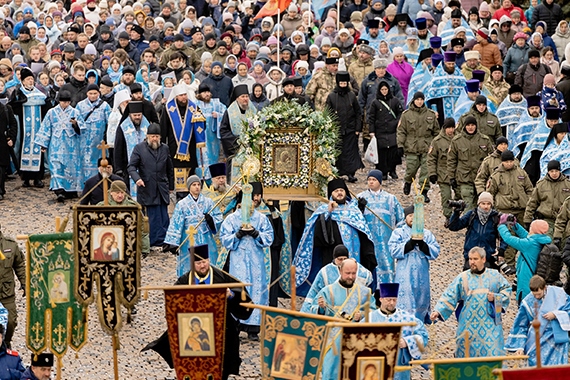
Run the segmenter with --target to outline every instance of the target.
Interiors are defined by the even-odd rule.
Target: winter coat
[[[391,94],[400,101],[403,106],[405,103],[400,84],[388,71],[382,78],[378,78],[375,71],[372,71],[361,83],[360,89],[358,97],[359,103],[362,109],[367,109],[374,99],[376,99],[377,89],[379,83],[384,80],[389,84]]]
[[[515,78],[515,83],[523,88],[523,94],[525,98],[529,96],[534,95],[541,91],[543,86],[544,77],[551,72],[549,67],[543,64],[539,63],[538,67],[533,67],[529,64],[525,64],[520,67],[517,71]]]
[[[529,234],[518,222],[513,228],[516,236],[512,234],[507,225],[503,224],[498,226],[498,230],[505,243],[519,251],[516,266],[518,287],[517,288],[517,300],[519,303],[530,293],[530,289],[529,285],[530,279],[536,271],[538,259],[541,250],[544,245],[551,243],[552,239],[547,234]]]
[[[452,137],[448,136],[445,132],[445,128],[442,128],[437,136],[431,142],[428,152],[427,161],[428,175],[431,176],[436,175],[438,183],[448,183],[449,181],[447,170],[447,156]]]
[[[140,63],[140,54],[137,48],[130,42],[129,43],[126,47],[121,47],[119,42],[117,41],[115,48],[116,49],[124,49],[127,54],[130,60],[132,60],[136,65],[137,67]]]
[[[339,136],[344,136],[344,135],[362,131],[361,109],[358,103],[355,93],[349,89],[345,91],[336,86],[334,90],[329,94],[326,100],[326,106],[336,114],[339,127]]]
[[[493,143],[487,136],[476,131],[472,136],[463,131],[455,136],[452,140],[448,154],[448,163],[447,167],[449,179],[455,179],[460,184],[473,184],[479,167],[484,158],[493,152]]]
[[[13,239],[4,235],[0,231],[0,251],[4,253],[5,258],[0,267],[0,284],[3,284],[0,288],[0,299],[3,299],[15,296],[15,283],[16,285],[14,274],[18,277],[20,284],[26,284],[26,265],[24,256],[20,250],[16,241]]]
[[[505,77],[509,73],[516,73],[518,69],[524,64],[528,63],[528,52],[530,48],[526,43],[521,49],[517,44],[513,44],[508,50],[503,62],[504,72]]]
[[[365,79],[367,75],[374,71],[373,64],[373,59],[369,58],[363,62],[360,58],[351,63],[349,67],[348,66],[348,71],[351,77],[355,79],[359,85]]]
[[[566,46],[570,43],[570,27],[564,35],[560,30],[560,24],[567,21],[563,20],[559,22],[559,23],[554,34],[551,37],[553,41],[556,46],[557,54],[561,63],[565,58],[566,60],[565,54],[565,50]]]
[[[502,136],[502,131],[501,126],[499,120],[496,115],[488,111],[488,108],[482,113],[478,111],[476,106],[477,105],[473,104],[470,110],[461,116],[457,122],[457,131],[463,131],[465,127],[465,119],[470,116],[474,117],[477,120],[478,132],[483,134],[487,136],[491,141],[495,141],[498,137]]]
[[[369,127],[369,133],[374,133],[377,140],[378,148],[389,148],[397,145],[397,128],[403,108],[400,102],[389,93],[382,101],[378,98],[372,101],[367,113],[367,123]]]
[[[0,166],[8,167],[10,163],[10,150],[15,148],[18,131],[18,125],[12,109],[9,105],[4,105],[0,104]],[[13,146],[10,148],[7,143],[8,137],[13,142]]]
[[[400,123],[397,129],[397,146],[403,148],[406,153],[417,154],[426,154],[433,139],[440,132],[440,128],[438,122],[435,112],[425,106],[418,107],[412,102],[407,110],[403,112],[400,119]]]
[[[490,42],[486,41],[482,41],[474,46],[473,50],[479,52],[481,57],[480,63],[484,66],[490,68],[495,65],[502,65],[502,60],[500,51],[497,45],[493,43],[488,43]]]
[[[281,20],[281,24],[283,28],[284,35],[289,38],[293,32],[302,24],[302,19],[301,14],[297,13],[294,18],[290,18],[288,14],[285,14]]]
[[[205,80],[201,83],[208,85],[211,90],[212,98],[218,98],[228,108],[231,102],[231,97],[233,90],[233,85],[232,80],[228,77],[222,74],[218,76],[214,76],[211,72]]]
[[[404,99],[408,99],[408,90],[410,81],[412,76],[414,72],[414,68],[410,64],[405,61],[399,63],[395,60],[387,66],[387,72],[391,74],[398,82],[400,85]]]
[[[531,223],[534,218],[541,219],[548,221],[554,221],[558,215],[564,201],[570,194],[570,179],[563,174],[556,180],[547,175],[538,181],[531,195],[526,207],[524,218],[524,223]]]
[[[563,77],[558,83],[555,88],[560,92],[561,92],[567,105],[570,101],[570,77]],[[570,121],[570,108],[567,108],[566,110],[562,112],[561,118],[563,122],[567,122]]]
[[[61,87],[60,92],[65,91],[69,91],[71,95],[71,107],[75,107],[77,103],[87,98],[86,90],[87,88],[87,80],[80,82],[72,76],[71,76],[68,83],[67,83]]]
[[[466,228],[463,254],[466,259],[468,256],[468,252],[475,247],[480,247],[484,249],[487,254],[487,261],[492,261],[492,255],[496,254],[497,246],[497,240],[499,236],[497,228],[499,217],[497,210],[492,209],[485,224],[481,223],[476,209],[473,209],[460,216],[460,211],[454,210],[449,220],[448,230],[453,231],[459,231]]]
[[[341,52],[344,55],[351,52],[355,42],[353,37],[351,36],[343,43],[340,39],[338,35],[334,39],[333,43],[333,47],[337,47]]]
[[[523,169],[516,165],[508,170],[501,164],[491,176],[488,182],[486,190],[494,196],[494,207],[501,212],[516,213],[523,211],[526,207],[529,197],[533,191],[533,186],[528,175]]]
[[[546,23],[547,29],[546,31],[548,35],[552,35],[556,32],[556,28],[559,23],[563,18],[563,15],[561,7],[555,1],[551,4],[547,4],[546,2],[543,2],[536,7],[533,13],[531,20],[531,25],[536,26],[536,22],[543,21]]]
[[[129,175],[135,183],[141,178],[144,182],[144,186],[137,186],[137,202],[144,206],[168,205],[170,201],[169,192],[174,190],[174,169],[172,161],[170,157],[170,150],[167,144],[161,143],[159,147],[156,151],[151,148],[145,140],[135,146],[130,158],[128,168]]]

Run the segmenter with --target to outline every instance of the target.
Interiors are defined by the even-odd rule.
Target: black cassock
[[[239,323],[236,319],[247,320],[251,315],[254,309],[247,309],[239,304],[243,302],[252,302],[250,297],[245,288],[239,287],[234,288],[230,288],[234,295],[232,299],[227,299],[227,305],[225,335],[223,370],[222,378],[227,379],[230,374],[238,375],[241,362],[240,356]],[[162,356],[169,366],[174,367],[169,343],[168,330],[157,339],[146,346],[142,351],[152,349]],[[226,283],[237,283],[238,281],[216,268],[212,266],[213,272],[213,284]],[[182,276],[176,281],[175,285],[189,285],[190,271]],[[243,290],[247,296],[245,301],[241,300]]]

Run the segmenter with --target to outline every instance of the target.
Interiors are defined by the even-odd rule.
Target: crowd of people
[[[253,303],[275,305],[295,281],[305,311],[361,321],[368,293],[374,295],[372,321],[415,320],[415,329],[406,329],[400,347],[404,358],[419,357],[429,338],[423,324],[448,318],[460,303],[457,356],[466,356],[463,331],[471,335],[470,356],[500,355],[509,350],[534,355],[524,342],[539,303],[547,365],[568,362],[568,337],[561,339],[559,330],[570,331],[568,298],[559,283],[537,276],[542,248],[553,244],[569,261],[570,175],[569,109],[570,97],[570,28],[555,0],[534,1],[524,10],[510,1],[447,0],[342,0],[311,9],[309,2],[292,1],[278,18],[264,2],[225,0],[172,1],[94,0],[44,2],[40,0],[0,1],[0,134],[0,200],[13,201],[14,194],[6,194],[5,181],[19,174],[24,188],[43,188],[46,172],[58,203],[74,200],[95,206],[104,202],[102,179],[112,180],[107,200],[112,204],[141,204],[150,225],[141,245],[144,258],[149,252],[177,252],[177,276],[187,276],[190,269],[189,226],[194,226],[195,246],[207,246],[208,265],[246,282]],[[338,123],[338,178],[328,183],[328,204],[264,200],[262,183],[253,182],[251,228],[243,228],[240,206],[245,197],[238,186],[228,191],[239,176],[239,139],[244,121],[276,102],[295,102],[318,111],[332,111]],[[399,180],[396,168],[404,162],[403,194],[420,191],[426,204],[439,188],[446,227],[453,231],[466,229],[463,270],[433,308],[430,295],[429,263],[441,254],[436,236],[426,228],[419,239],[412,220],[423,217],[422,208],[402,207],[397,197],[382,189],[383,180]],[[11,278],[0,294],[0,301],[8,311],[0,363],[18,356],[9,349],[16,322],[14,272],[24,284],[23,256],[10,239],[0,235],[5,263],[0,278]],[[375,168],[366,175],[367,191],[351,195],[345,182],[357,182],[356,172],[364,167],[360,145],[376,144]],[[502,338],[501,314],[508,305],[513,290],[520,314],[505,343]],[[261,323],[259,310],[247,315],[242,316],[239,328],[257,341]],[[35,360],[22,379],[45,379],[50,357]],[[338,356],[328,350],[322,379],[336,378]],[[297,268],[296,279],[284,279],[280,260],[287,257]],[[208,270],[200,266],[200,277],[183,280],[210,283]],[[21,363],[16,371],[0,378],[18,379]],[[224,374],[239,373],[239,364]],[[107,160],[101,159],[102,148],[108,151]],[[409,379],[409,371],[395,376]],[[235,295],[228,290],[228,303]]]

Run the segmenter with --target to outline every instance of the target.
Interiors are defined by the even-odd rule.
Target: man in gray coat
[[[168,146],[160,142],[160,126],[153,122],[148,128],[146,141],[137,144],[133,150],[128,167],[128,173],[137,186],[137,200],[143,207],[149,219],[150,231],[150,247],[161,247],[164,243],[164,239],[169,225],[168,206],[170,201],[169,192],[174,190],[174,171]]]

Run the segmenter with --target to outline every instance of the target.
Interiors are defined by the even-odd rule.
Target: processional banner
[[[97,297],[99,317],[103,330],[111,334],[115,334],[121,329],[122,323],[120,304],[130,310],[139,299],[140,275],[140,263],[142,216],[139,205],[130,206],[75,206],[74,224],[75,270],[74,289],[78,302],[86,306],[94,301],[93,289],[97,281]]]
[[[369,373],[375,374],[372,378],[385,380],[392,379],[394,375],[397,361],[398,347],[401,331],[402,324],[396,323],[384,323],[380,324],[372,323],[359,324],[349,323],[342,323],[332,329],[341,328],[341,353],[339,380],[346,380],[370,378]]]
[[[27,318],[26,341],[27,347],[35,354],[39,354],[48,348],[57,358],[63,358],[69,346],[76,351],[80,350],[87,341],[87,309],[82,307],[77,301],[71,287],[75,279],[74,269],[75,265],[73,245],[73,233],[58,233],[54,234],[32,235],[27,238],[27,270],[26,283]]]
[[[465,362],[460,362],[434,363],[433,371],[435,380],[446,380],[450,379],[457,380],[494,380],[496,376],[492,373],[494,369],[502,368],[502,360],[495,360],[489,359],[489,360]]]
[[[165,311],[168,330],[169,341],[173,362],[178,380],[221,380],[224,351],[226,303],[226,287],[212,287],[205,285],[194,289],[165,289]]]
[[[262,317],[263,325],[261,339],[262,379],[278,379],[309,380],[316,379],[319,367],[319,361],[326,338],[326,325],[331,319],[319,318],[309,314],[295,312],[290,314],[278,310],[272,311],[264,309]]]

